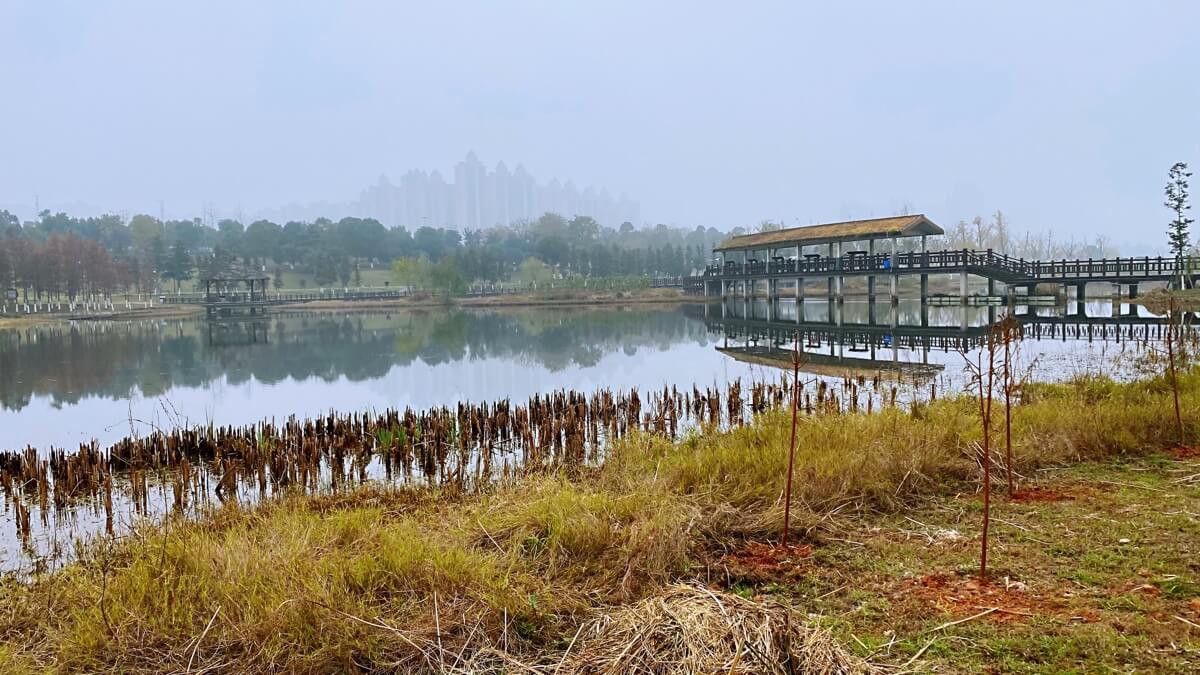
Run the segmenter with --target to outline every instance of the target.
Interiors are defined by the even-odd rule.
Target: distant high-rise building
[[[454,183],[447,183],[438,171],[410,170],[403,175],[396,186],[385,175],[361,193],[358,201],[348,208],[345,214],[374,218],[391,227],[402,226],[414,229],[424,226],[445,227],[461,230],[485,228],[533,220],[547,212],[554,212],[569,218],[578,215],[590,216],[602,224],[614,227],[625,221],[639,222],[639,205],[623,194],[615,200],[606,188],[585,187],[581,192],[571,180],[561,183],[557,178],[541,186],[520,163],[511,172],[503,161],[490,172],[472,151],[453,168]],[[322,214],[334,218],[339,214]]]

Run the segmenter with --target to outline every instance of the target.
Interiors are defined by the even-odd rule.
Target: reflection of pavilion
[[[705,320],[709,331],[724,336],[724,346],[718,350],[742,361],[789,368],[791,364],[790,346],[797,335],[804,343],[808,371],[831,375],[905,372],[921,378],[933,375],[937,366],[929,364],[929,351],[964,352],[984,346],[990,326],[1009,313],[1020,322],[1026,339],[1132,342],[1164,339],[1167,328],[1163,317],[1124,313],[1117,307],[1107,316],[1088,316],[1084,308],[1021,306],[958,306],[940,307],[920,302],[879,303],[848,302],[834,306],[820,303],[733,299],[687,309]],[[1196,315],[1187,315],[1184,322],[1192,327],[1198,324]]]
[[[922,382],[934,377],[945,368],[940,364],[914,363],[906,361],[878,359],[876,349],[870,349],[870,357],[845,356],[843,352],[836,355],[807,351],[807,346],[801,360],[800,371],[824,377],[856,379],[860,377],[870,379],[881,373],[898,374],[911,381]],[[741,362],[787,370],[792,368],[793,353],[790,348],[769,342],[760,345],[730,346],[718,347],[717,351]]]
[[[210,346],[220,347],[229,346],[243,346],[253,344],[268,344],[269,322],[261,320],[229,319],[227,320],[209,320],[208,325],[208,342]]]

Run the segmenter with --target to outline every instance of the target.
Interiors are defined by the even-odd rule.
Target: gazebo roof
[[[211,270],[200,278],[202,282],[233,282],[266,281],[271,278],[266,273],[237,263],[231,263],[218,269]]]
[[[813,225],[731,237],[713,250],[718,251],[799,245],[808,245],[857,240],[944,234],[944,230],[921,214]]]

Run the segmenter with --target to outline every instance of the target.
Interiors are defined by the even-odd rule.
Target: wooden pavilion
[[[208,316],[228,316],[236,314],[258,315],[264,313],[269,302],[266,296],[266,292],[269,276],[263,272],[230,264],[223,269],[211,272],[201,279],[205,289],[204,304]]]

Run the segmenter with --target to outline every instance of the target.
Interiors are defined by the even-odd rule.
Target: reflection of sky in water
[[[312,416],[333,409],[344,411],[450,405],[462,400],[491,401],[508,397],[518,399],[564,387],[588,392],[603,387],[621,390],[724,381],[762,371],[723,357],[711,347],[718,337],[707,332],[702,322],[672,310],[613,310],[432,313],[415,317],[407,314],[363,315],[361,327],[333,328],[346,318],[332,315],[282,318],[286,339],[272,325],[267,344],[209,345],[203,322],[169,323],[141,328],[108,325],[101,335],[37,334],[38,344],[57,341],[56,349],[32,350],[28,341],[10,349],[27,358],[16,381],[0,376],[0,391],[8,405],[0,411],[0,448],[69,446],[95,438],[105,444],[129,433],[131,416],[139,433],[185,419],[190,423],[245,424],[263,419]],[[79,359],[110,359],[111,373],[102,369],[94,381],[69,384],[61,381]],[[167,342],[180,342],[180,330],[187,338],[163,354]],[[40,365],[28,363],[35,354],[45,355]],[[122,382],[110,388],[112,378]]]
[[[250,331],[243,326],[212,327],[202,321],[41,327],[0,333],[0,448],[69,446],[95,438],[105,444],[129,433],[131,416],[138,434],[185,420],[189,423],[246,424],[263,419],[312,416],[333,409],[342,411],[451,405],[461,400],[488,401],[566,388],[589,392],[604,387],[621,390],[724,383],[737,377],[776,378],[780,371],[740,362],[717,351],[717,347],[769,346],[771,340],[748,341],[744,330],[725,340],[720,304],[703,307],[633,309],[546,310],[278,316]],[[1022,364],[1037,363],[1036,377],[1049,380],[1087,372],[1111,372],[1134,345],[1054,339],[1023,341],[1020,352]],[[966,383],[962,353],[900,349],[876,345],[875,360],[944,366],[936,378],[942,391],[960,389]],[[795,302],[781,302],[769,308],[765,301],[734,301],[725,307],[727,318],[751,317],[756,324],[768,318],[787,335],[797,319]],[[989,308],[929,307],[926,325],[951,330],[986,326]],[[872,310],[864,300],[848,299],[840,310],[843,326],[888,325],[892,311],[886,300]],[[922,326],[920,301],[903,298],[896,310],[898,326]],[[805,304],[805,324],[831,320],[827,301],[809,299]],[[832,355],[862,359],[872,355],[860,345],[835,347]],[[1110,303],[1092,303],[1084,310],[1091,318],[1111,315]],[[1063,308],[1037,308],[1039,315],[1057,317]],[[1076,306],[1065,308],[1070,322]],[[815,351],[830,354],[827,344]]]

